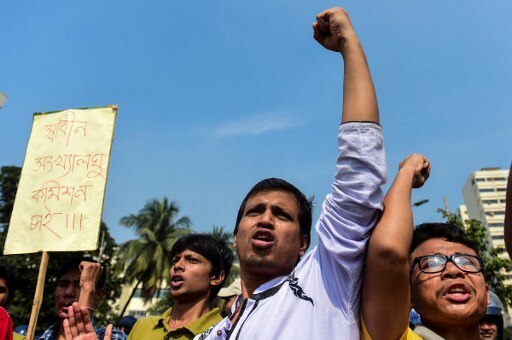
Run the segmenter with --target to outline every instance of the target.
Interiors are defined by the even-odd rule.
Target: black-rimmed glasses
[[[429,274],[438,273],[445,270],[447,262],[451,262],[459,269],[467,273],[477,273],[483,271],[483,263],[481,258],[477,256],[466,254],[456,253],[452,255],[434,254],[416,257],[411,264],[410,273],[411,275],[416,264],[418,264],[421,272]]]

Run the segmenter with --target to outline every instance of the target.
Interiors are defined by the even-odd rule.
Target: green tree
[[[212,231],[207,234],[211,235],[214,238],[218,240],[223,240],[227,244],[229,248],[233,250],[233,233],[224,231],[224,227],[220,226],[213,226]]]
[[[476,246],[476,250],[483,260],[485,269],[484,274],[486,282],[489,286],[490,290],[496,293],[507,309],[512,304],[512,286],[504,285],[507,278],[507,273],[512,273],[512,262],[506,255],[506,250],[502,247],[492,248],[487,229],[480,221],[471,219],[464,223],[459,216],[452,214],[442,209],[437,209],[447,221],[449,223],[465,230],[465,232],[469,239],[473,241]]]
[[[21,168],[14,166],[4,166],[0,168],[0,231],[7,231],[7,227],[9,223],[13,207],[14,201],[21,172]]]
[[[148,302],[154,295],[162,284],[163,280],[168,278],[170,265],[169,253],[174,243],[179,237],[190,233],[190,219],[185,216],[178,218],[179,210],[175,201],[169,202],[165,196],[161,201],[156,199],[150,200],[138,213],[123,217],[120,222],[123,226],[133,227],[139,238],[125,243],[121,246],[119,253],[120,263],[123,268],[125,282],[135,285],[119,316],[123,315],[138,286],[142,284],[141,289],[141,297]]]

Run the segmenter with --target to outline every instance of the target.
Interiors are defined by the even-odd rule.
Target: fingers
[[[86,333],[95,333],[95,331],[92,322],[91,314],[87,308],[82,306],[80,309],[85,330]]]
[[[334,9],[329,9],[317,14],[316,18],[318,27],[319,30],[325,32],[329,32],[329,19],[333,10]]]
[[[103,271],[103,268],[100,263],[91,262],[87,261],[82,261],[79,266],[81,272],[80,279],[80,287],[89,286],[85,288],[89,288],[94,289],[96,286],[100,278]]]
[[[409,156],[404,160],[400,163],[399,168],[401,170],[408,171],[412,177],[412,187],[417,188],[421,187],[426,182],[429,177],[431,168],[431,163],[427,158],[420,154],[413,154]]]
[[[421,171],[421,169],[427,166],[427,168],[430,164],[429,160],[427,158],[420,154],[412,154],[407,157],[399,164],[399,168],[407,167],[411,167],[416,171]]]
[[[109,324],[106,328],[104,336],[103,340],[104,339],[105,340],[111,340],[112,336],[112,332],[113,326],[112,324]]]
[[[70,316],[73,315],[76,326],[76,333],[78,334],[72,334],[75,336],[86,333],[85,328],[84,321],[81,309],[77,302],[73,302],[72,306],[68,307],[68,312]],[[70,322],[72,324],[71,319]]]
[[[63,322],[64,336],[66,340],[72,340],[73,338],[73,336],[71,330],[70,324],[68,319],[64,319]]]
[[[320,25],[316,22],[314,23],[313,24],[313,36],[316,41],[322,45],[324,45],[327,37],[328,36],[326,32],[321,29]]]
[[[343,53],[344,48],[342,47],[347,40],[356,37],[354,32],[347,12],[343,9],[338,7],[329,9],[320,13],[316,17],[316,21],[313,25],[314,34],[313,35],[318,42],[327,49]]]

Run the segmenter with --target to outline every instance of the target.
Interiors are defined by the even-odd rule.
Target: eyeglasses
[[[411,275],[416,264],[418,264],[421,272],[429,274],[438,273],[444,271],[448,261],[452,262],[459,269],[467,273],[477,273],[483,271],[483,263],[481,257],[465,254],[456,253],[452,255],[434,254],[417,257],[413,260],[410,270],[410,275]]]

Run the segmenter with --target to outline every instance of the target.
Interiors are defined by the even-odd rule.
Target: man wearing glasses
[[[422,186],[428,177],[430,169],[430,162],[421,155],[412,155],[403,162],[392,186],[386,195],[384,202],[384,212],[371,237],[366,263],[362,297],[362,339],[479,339],[479,321],[485,314],[489,298],[488,290],[483,273],[482,262],[477,253],[475,247],[460,228],[444,223],[428,223],[420,225],[413,231],[413,222],[411,206],[411,190]],[[408,328],[409,314],[411,306],[420,314],[422,323],[413,330]]]

